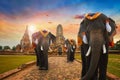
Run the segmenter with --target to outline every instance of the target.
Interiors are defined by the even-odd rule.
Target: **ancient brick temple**
[[[65,39],[63,35],[63,29],[61,24],[60,23],[57,27],[56,32],[56,46],[59,47],[63,47]]]
[[[28,26],[27,26],[24,34],[20,42],[21,47],[21,51],[24,52],[29,52],[29,51],[31,48],[31,44],[29,36]]]
[[[19,43],[16,47],[16,51],[19,52],[23,52],[28,53],[33,50],[30,49],[32,49],[32,45],[31,44],[29,35],[28,26],[27,26],[24,34],[21,40],[20,41],[20,45]]]

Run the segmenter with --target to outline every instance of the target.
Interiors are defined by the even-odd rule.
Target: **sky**
[[[114,39],[115,42],[119,40],[120,40],[120,1],[118,0],[77,0],[0,0],[0,45],[4,46],[9,45],[10,47],[15,46],[20,43],[20,39],[21,40],[27,25],[29,28],[29,33],[30,35],[35,32],[41,30],[45,29],[50,31],[51,32],[55,35],[56,35],[56,28],[58,24],[61,24],[63,28],[63,33],[66,39],[67,38],[72,38],[77,40],[77,34],[79,30],[80,24],[81,20],[82,22],[83,16],[84,14],[89,13],[99,12],[103,13],[109,17],[110,17],[115,20],[118,27],[117,29],[117,33]]]

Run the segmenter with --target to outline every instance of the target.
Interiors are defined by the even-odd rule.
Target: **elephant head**
[[[41,46],[41,50],[45,51],[43,50],[48,51],[50,49],[50,45],[54,43],[55,43],[56,38],[52,33],[48,32],[46,33],[47,35],[43,37],[40,37],[38,40],[39,43],[37,44]]]
[[[66,39],[64,43],[64,47],[65,47],[67,51],[69,51],[73,52],[74,49],[76,49],[76,45],[75,40],[72,39],[68,40],[70,39]]]
[[[66,49],[67,55],[67,59],[68,63],[69,61],[73,61],[74,59],[74,55],[76,47],[76,45],[75,40],[72,39],[68,40],[69,39],[65,40],[64,46]]]
[[[82,78],[81,80],[88,80],[92,77],[95,72],[95,71],[97,68],[100,56],[100,54],[107,53],[109,40],[110,35],[115,31],[115,27],[116,27],[114,22],[108,18],[105,15],[101,13],[96,13],[98,14],[90,14],[86,15],[86,16],[82,22],[81,25],[80,30],[78,36],[82,36],[81,37],[83,41],[83,42],[87,42],[84,44],[88,44],[89,46],[88,53],[87,51],[86,56],[89,56],[91,53],[91,59],[89,68],[87,72]],[[106,20],[107,20],[109,19],[109,23],[106,22]],[[85,32],[85,34],[82,33]]]
[[[39,31],[33,34],[32,37],[32,42],[33,46],[36,46],[34,47],[39,46],[40,46],[40,48],[41,50],[46,49],[48,51],[50,45],[55,43],[56,39],[56,38],[52,33],[45,30],[41,31]]]

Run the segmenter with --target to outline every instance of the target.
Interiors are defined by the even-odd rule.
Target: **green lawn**
[[[119,77],[120,77],[120,55],[114,54],[110,54],[109,57],[108,68],[108,72],[109,72]]]
[[[0,55],[0,75],[2,73],[10,70],[16,68],[22,64],[27,63],[27,62],[35,60],[36,57],[33,55]]]
[[[120,55],[114,54],[109,54],[108,68],[108,72],[109,72],[119,77],[120,77]],[[80,54],[76,54],[75,58],[77,59],[81,59],[81,58]]]

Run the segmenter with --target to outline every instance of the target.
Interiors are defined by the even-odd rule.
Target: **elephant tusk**
[[[89,44],[88,43],[86,35],[83,35],[83,41],[85,44]]]
[[[65,43],[64,47],[67,47]]]
[[[75,49],[75,46],[72,47]]]
[[[50,42],[51,45],[53,43],[51,39]]]
[[[72,48],[71,51],[73,52]]]
[[[43,51],[43,46],[41,46],[41,50]]]
[[[107,53],[106,52],[106,48],[104,43],[103,45],[103,54]]]
[[[111,32],[111,27],[109,23],[110,22],[106,22],[106,30],[109,32]]]
[[[86,56],[89,56],[91,51],[91,46],[90,46],[86,54]]]

